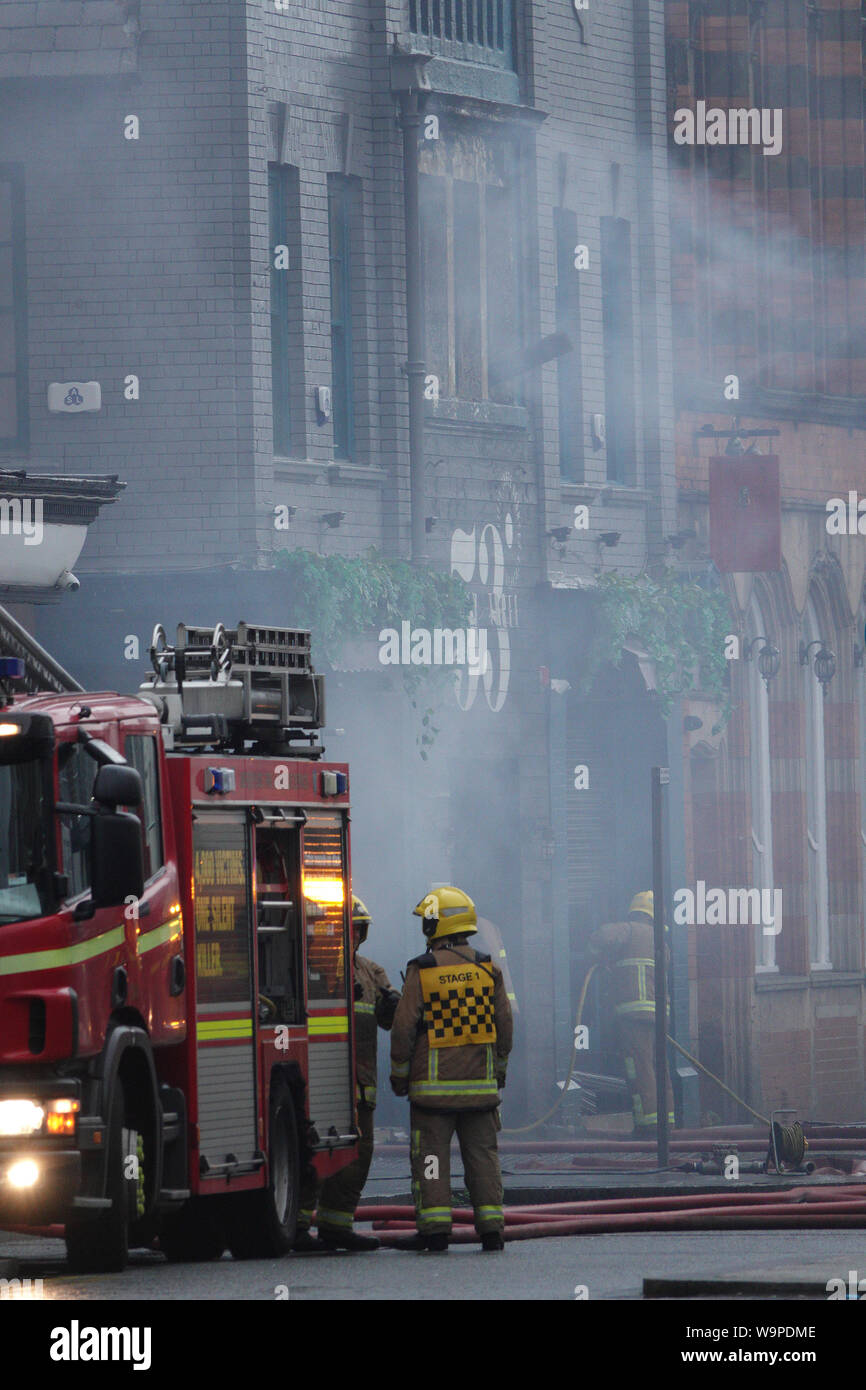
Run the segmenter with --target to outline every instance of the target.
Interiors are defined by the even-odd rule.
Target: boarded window
[[[514,402],[515,396],[515,358],[519,351],[520,327],[514,197],[511,187],[443,174],[421,174],[420,197],[427,371],[438,378],[440,396],[476,401]]]
[[[291,400],[293,383],[291,365],[292,323],[300,323],[298,297],[299,271],[297,169],[270,164],[268,174],[271,358],[273,445],[275,455],[288,455],[292,450],[292,423]]]
[[[572,348],[558,358],[557,368],[560,466],[562,477],[570,480],[584,481],[583,401],[580,356],[580,321],[579,270],[574,266],[578,237],[576,213],[566,209],[557,209],[554,215],[556,246],[556,331],[567,336]]]
[[[354,406],[352,328],[352,225],[355,203],[355,188],[352,180],[336,175],[328,175],[329,243],[333,415],[334,457],[350,459],[354,457]]]
[[[604,340],[606,451],[608,479],[628,484],[636,482],[632,283],[630,224],[623,218],[601,218],[602,311]]]
[[[27,392],[23,183],[18,172],[0,165],[0,446],[19,446],[27,443]]]

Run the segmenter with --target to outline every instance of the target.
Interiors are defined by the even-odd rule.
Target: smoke
[[[798,197],[789,187],[783,198],[775,183],[766,194],[758,183],[724,177],[721,163],[745,152],[715,149],[705,152],[706,170],[671,171],[670,193],[674,298],[674,341],[679,385],[696,384],[710,378],[722,401],[722,379],[731,372],[739,376],[741,393],[761,387],[801,393],[857,394],[851,359],[863,356],[862,274],[851,272],[863,249],[860,240],[836,246],[816,239],[814,222],[820,223],[824,209],[807,192]],[[753,158],[761,174],[763,161]],[[791,179],[790,168],[779,177]]]

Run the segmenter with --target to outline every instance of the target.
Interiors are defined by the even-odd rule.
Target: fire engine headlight
[[[0,1135],[5,1137],[30,1135],[37,1132],[42,1128],[44,1112],[41,1106],[29,1100],[8,1100],[0,1102]]]
[[[22,1160],[11,1165],[7,1172],[7,1179],[11,1186],[20,1189],[31,1187],[35,1185],[39,1176],[39,1170],[37,1164],[31,1160]]]

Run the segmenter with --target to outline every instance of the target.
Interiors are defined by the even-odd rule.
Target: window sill
[[[313,482],[346,483],[379,487],[383,485],[387,477],[387,471],[379,466],[359,464],[347,460],[337,461],[316,461],[274,457],[274,476],[276,481],[291,479]]]
[[[863,972],[835,970],[830,968],[810,971],[809,979],[811,986],[819,988],[848,987],[862,985],[866,979]]]
[[[755,988],[757,992],[772,991],[806,991],[809,987],[810,982],[807,976],[786,976],[767,970],[763,970],[755,974]]]
[[[491,63],[467,60],[463,58],[435,55],[427,65],[426,72],[434,94],[469,97],[498,103],[503,105],[518,106],[520,102],[520,80],[517,73],[497,63]],[[423,36],[417,36],[423,49]]]
[[[862,398],[783,390],[776,388],[759,387],[750,392],[742,392],[737,404],[739,417],[763,420],[791,420],[800,423],[819,423],[851,428],[863,428],[866,423],[866,409]],[[679,384],[674,393],[675,404],[678,409],[703,415],[724,414],[718,407],[718,389],[715,383],[708,383],[703,380],[693,380],[688,383]],[[769,439],[764,442],[768,452],[775,452],[774,446],[781,441]]]
[[[616,505],[630,505],[644,507],[650,499],[650,494],[646,489],[615,483],[589,484],[567,479],[560,479],[560,491],[562,499],[566,501],[572,500],[580,502],[597,503],[603,506]]]
[[[863,972],[839,971],[828,970],[820,971],[812,971],[806,976],[783,976],[766,969],[755,972],[755,987],[758,992],[778,990],[795,992],[811,989],[858,987],[863,985],[866,977]]]
[[[442,398],[437,402],[428,404],[425,413],[426,423],[470,425],[499,429],[514,429],[527,430],[529,422],[529,413],[526,407],[500,404],[488,401],[469,401],[453,398]]]

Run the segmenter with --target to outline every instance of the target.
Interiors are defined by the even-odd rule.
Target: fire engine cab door
[[[249,833],[244,812],[228,810],[212,813],[197,811],[193,827],[198,1113],[200,1152],[207,1165],[204,1176],[258,1166],[256,1085],[251,916],[252,912]]]

